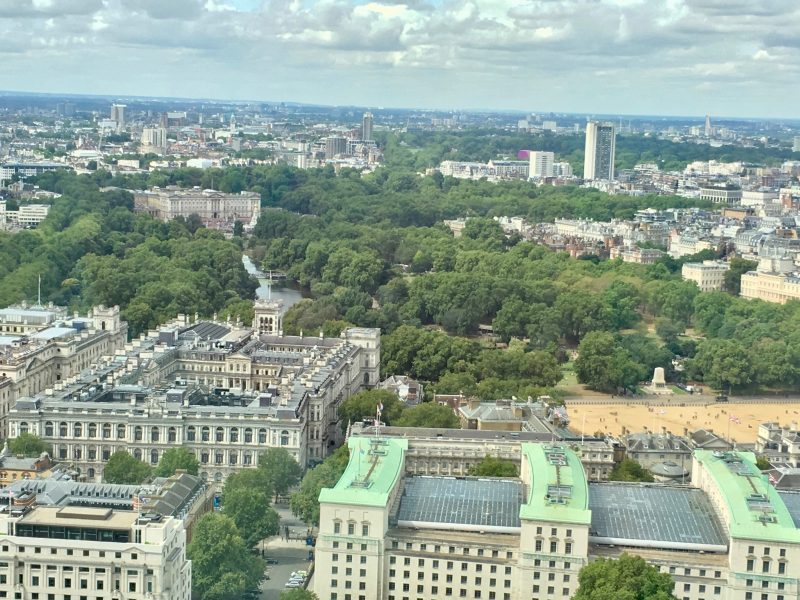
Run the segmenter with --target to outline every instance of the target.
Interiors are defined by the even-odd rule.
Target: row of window
[[[488,578],[488,587],[496,587],[498,584],[497,578]],[[479,586],[484,585],[484,579],[481,577],[474,577],[474,585]],[[439,573],[430,573],[431,582],[439,582]],[[468,576],[460,576],[460,585],[469,585]],[[428,574],[424,572],[417,572],[417,580],[424,580]],[[454,583],[453,575],[447,574],[445,577],[445,583]],[[511,580],[505,579],[503,582],[503,588],[511,588]],[[394,591],[396,583],[393,581],[389,581],[389,589]],[[403,571],[403,579],[409,579],[411,574],[407,571]],[[402,583],[403,591],[408,591],[409,583]],[[395,569],[390,569],[389,576],[394,578],[395,574]],[[418,585],[418,590],[424,586]]]
[[[442,545],[433,545],[430,549],[428,544],[424,543],[416,545],[411,542],[404,542],[403,549],[410,551],[416,550],[423,551],[431,551],[437,553],[443,553]],[[475,556],[490,556],[493,558],[500,558],[500,551],[495,549],[491,550],[487,552],[483,547],[475,549]],[[465,556],[471,555],[473,549],[466,547],[461,547],[461,554]],[[454,546],[447,546],[447,554],[457,554],[457,547]],[[401,543],[394,539],[391,544],[392,549],[401,549]],[[512,560],[514,556],[513,551],[507,551],[504,553],[506,560]],[[568,530],[571,534],[571,530]]]
[[[253,443],[256,438],[258,444],[266,444],[268,439],[268,431],[263,427],[256,432],[251,428],[245,428],[240,436],[239,428],[233,427],[229,429],[226,437],[226,430],[222,427],[216,427],[213,432],[213,441],[222,442],[239,443],[241,437],[244,443]],[[212,441],[212,428],[208,426],[199,427],[190,426],[186,427],[186,441]],[[112,439],[112,425],[107,423],[98,428],[97,424],[91,423],[86,428],[87,438],[98,438],[98,429],[102,434],[102,439]],[[156,442],[162,441],[162,427],[152,426],[149,431],[149,441]],[[172,426],[167,428],[164,441],[171,442],[178,442],[178,429]],[[72,427],[72,438],[82,438],[84,429],[82,423],[74,423]],[[135,426],[133,430],[134,441],[144,441],[145,428],[141,426]],[[68,438],[69,426],[65,421],[58,425],[59,438]],[[127,425],[120,424],[116,426],[116,439],[126,439]],[[45,437],[54,437],[55,427],[54,423],[47,421],[45,425]],[[280,433],[280,445],[289,445],[290,432],[283,429]],[[20,433],[28,433],[30,429],[29,424],[23,421],[19,425]]]
[[[468,571],[471,565],[475,572],[479,573],[483,572],[483,563],[464,562],[459,563],[461,571]],[[454,561],[441,561],[437,559],[430,560],[430,569],[440,569],[440,562],[445,562],[445,570],[454,570]],[[426,559],[418,558],[416,567],[427,567]],[[498,572],[498,565],[488,565],[489,572],[493,574]],[[512,566],[502,566],[504,574],[510,575],[512,571]],[[389,565],[397,565],[397,556],[389,556]],[[403,566],[411,566],[411,558],[407,557],[403,557]],[[390,570],[390,575],[393,575],[393,570]],[[419,573],[424,574],[424,572]]]
[[[447,597],[458,596],[456,597],[465,598],[469,597],[469,591],[465,589],[459,589],[456,595],[452,587],[445,587],[443,595]],[[477,599],[482,598],[486,598],[489,600],[500,600],[499,592],[487,591],[485,597],[481,590],[475,590],[472,597]],[[430,593],[432,595],[439,595],[440,591],[438,586],[432,586]],[[502,600],[511,600],[511,594],[505,591],[502,596]],[[394,595],[390,594],[387,600],[400,600]],[[428,600],[430,595],[423,598],[418,596],[415,600]],[[336,594],[331,593],[331,600],[337,600]],[[409,596],[403,596],[402,600],[409,600]],[[344,600],[350,600],[349,595],[345,595]],[[359,600],[364,600],[363,596],[359,596]],[[419,588],[417,593],[423,593]]]

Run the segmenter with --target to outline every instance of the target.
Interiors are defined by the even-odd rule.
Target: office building
[[[134,211],[144,212],[160,220],[168,221],[178,217],[188,218],[192,214],[199,215],[205,227],[226,230],[231,229],[236,221],[240,221],[248,228],[254,227],[260,215],[261,195],[254,192],[226,193],[197,187],[186,189],[175,186],[167,186],[166,188],[154,187],[148,190],[134,191]]]
[[[184,316],[131,342],[114,355],[100,359],[76,377],[55,384],[48,391],[19,398],[9,415],[11,438],[25,431],[38,435],[53,447],[54,458],[74,464],[90,480],[100,479],[106,462],[115,451],[123,449],[154,466],[167,449],[180,445],[198,457],[202,478],[219,483],[237,470],[257,465],[260,453],[271,447],[283,447],[303,466],[321,461],[341,443],[343,433],[338,415],[339,404],[358,391],[377,386],[380,361],[380,330],[350,327],[340,337],[286,336],[281,332],[279,303],[258,303],[253,327],[211,320],[191,320]]]
[[[348,154],[348,139],[342,136],[328,136],[325,141],[325,159],[332,159],[338,156],[343,156]]]
[[[89,506],[50,506],[20,505],[16,503],[0,511],[0,532],[3,538],[0,556],[0,598],[74,598],[148,600],[191,600],[191,563],[186,556],[186,535],[181,521],[176,518]]]
[[[700,199],[711,202],[715,204],[732,205],[737,205],[741,204],[742,198],[742,189],[736,186],[730,185],[723,185],[721,186],[708,186],[700,188]]]
[[[126,105],[122,104],[114,103],[111,108],[110,115],[110,119],[116,123],[116,127],[118,131],[122,130],[125,125],[125,113]]]
[[[554,176],[554,152],[531,151],[529,157],[530,161],[529,172],[529,177],[534,178],[550,177]]]
[[[793,139],[793,146],[792,148],[793,152],[800,153],[800,136],[795,136]]]
[[[66,169],[71,167],[63,163],[48,161],[35,161],[27,162],[9,161],[0,165],[0,184],[6,184],[11,181],[14,176],[23,181],[27,177],[32,177],[37,176],[45,172],[60,169]]]
[[[145,127],[142,132],[141,143],[145,148],[147,150],[159,153],[164,151],[167,146],[167,130],[163,127]]]
[[[704,136],[708,138],[712,137],[714,133],[713,128],[711,124],[710,115],[707,114],[705,118],[704,131]]]
[[[584,169],[584,180],[606,180],[610,181],[614,179],[615,145],[615,129],[613,124],[590,121],[586,127]]]
[[[362,118],[362,126],[361,130],[362,136],[361,135],[362,141],[373,141],[373,114],[370,112],[365,112]]]
[[[574,596],[581,568],[596,558],[617,558],[624,552],[638,555],[675,580],[675,597],[688,600],[797,599],[800,568],[800,493],[777,492],[758,471],[752,453],[694,451],[691,485],[588,482],[577,454],[565,443],[521,443],[519,478],[485,478],[412,475],[408,470],[410,440],[372,436],[350,438],[350,463],[335,486],[320,491],[320,527],[315,553],[314,592],[328,600],[378,600],[472,598],[512,600],[560,600]]]
[[[700,263],[684,263],[682,267],[682,278],[696,283],[699,289],[704,292],[711,291],[718,291],[723,289],[725,274],[730,268],[730,264],[724,261],[707,260]]]
[[[740,295],[745,298],[758,299],[770,302],[784,304],[790,300],[800,299],[800,274],[792,273],[770,272],[757,270],[741,274],[741,290]]]

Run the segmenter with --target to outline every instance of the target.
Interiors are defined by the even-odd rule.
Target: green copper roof
[[[392,438],[359,437],[354,436],[349,439],[350,458],[345,472],[334,487],[321,489],[319,499],[321,503],[330,503],[377,507],[387,506],[389,496],[404,471],[404,455],[409,443],[406,439]]]
[[[696,450],[694,456],[714,480],[727,506],[730,517],[729,529],[732,538],[800,543],[800,533],[783,501],[775,489],[760,472],[756,466],[754,454],[749,452],[714,452],[706,450]]]
[[[520,519],[571,523],[578,524],[589,524],[591,520],[591,513],[588,509],[588,488],[584,469],[577,455],[566,446],[526,443],[521,446],[530,470],[531,488],[527,503],[520,507]]]

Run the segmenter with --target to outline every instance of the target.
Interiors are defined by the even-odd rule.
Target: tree
[[[321,489],[334,487],[346,469],[349,458],[349,448],[344,444],[338,449],[321,464],[307,471],[298,489],[291,497],[291,506],[293,513],[309,525],[319,525],[319,496]]]
[[[712,339],[704,342],[699,348],[696,355],[688,364],[689,375],[700,380],[717,390],[730,392],[734,387],[741,387],[750,383],[753,375],[753,366],[748,352],[742,343],[737,340],[721,339]]]
[[[405,409],[400,417],[394,424],[399,427],[455,428],[460,428],[460,422],[450,407],[433,402],[424,402],[422,403]]]
[[[193,595],[200,600],[240,600],[245,592],[257,586],[264,569],[264,562],[251,554],[232,519],[218,512],[205,514],[195,526],[192,540],[187,549],[187,557],[192,560],[192,581]]]
[[[302,468],[288,451],[283,448],[271,448],[260,455],[258,469],[263,472],[271,487],[277,502],[278,496],[285,496],[289,490],[299,482],[303,472]]]
[[[142,461],[135,458],[124,450],[120,450],[111,455],[104,469],[104,478],[107,483],[132,485],[141,484],[150,476],[152,471],[151,467]]]
[[[743,274],[756,269],[759,263],[739,258],[731,258],[729,268],[724,275],[724,282],[723,286],[725,291],[738,296],[741,290],[741,277]]]
[[[610,393],[622,388],[633,387],[646,376],[642,371],[641,366],[633,360],[629,352],[617,344],[613,334],[606,332],[592,332],[587,334],[581,342],[578,349],[579,355],[574,364],[575,371],[579,382],[587,385],[593,389]]]
[[[611,559],[601,558],[590,563],[583,567],[578,575],[579,587],[572,600],[677,600],[673,594],[674,582],[668,573],[661,573],[657,567],[649,565],[640,557],[623,553],[619,559]]]
[[[382,422],[389,424],[400,416],[403,409],[403,405],[395,393],[384,390],[375,389],[360,392],[352,396],[340,404],[338,412],[343,432],[345,431],[350,423],[367,418],[375,419],[378,405],[383,404],[381,415]]]
[[[238,220],[234,222],[233,231],[233,236],[236,237],[242,237],[244,233],[244,226],[242,222]]]
[[[759,470],[763,471],[772,469],[772,465],[764,455],[757,456],[756,465]]]
[[[303,589],[298,588],[287,591],[280,592],[279,600],[319,600],[319,597],[313,592]]]
[[[239,531],[241,536],[248,547],[253,547],[262,540],[267,537],[278,533],[280,519],[278,514],[270,505],[270,497],[261,490],[250,488],[236,487],[229,489],[226,485],[222,500],[223,513],[232,519]]]
[[[469,475],[474,476],[505,477],[517,477],[519,473],[516,465],[513,461],[505,459],[493,457],[487,455],[478,463],[469,468]]]
[[[181,447],[167,449],[164,453],[155,469],[154,475],[158,477],[168,477],[174,474],[178,470],[183,470],[192,475],[197,475],[199,470],[199,463],[195,455],[186,449]]]
[[[27,457],[39,457],[44,451],[52,456],[52,446],[37,436],[27,432],[23,432],[18,437],[8,440],[8,446],[10,453],[16,456],[21,455]]]
[[[653,476],[636,461],[632,459],[626,458],[613,468],[609,476],[609,480],[616,481],[639,482],[654,482]]]

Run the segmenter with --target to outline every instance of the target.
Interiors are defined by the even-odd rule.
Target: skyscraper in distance
[[[616,131],[613,124],[589,121],[586,128],[585,145],[584,180],[614,180],[615,144]]]
[[[529,175],[530,178],[552,177],[554,174],[554,152],[531,151],[529,155],[530,160]]]
[[[373,116],[371,112],[365,112],[362,119],[362,141],[372,141],[373,120]]]
[[[126,105],[114,103],[111,108],[111,112],[110,119],[116,122],[118,131],[123,129],[125,124],[125,113]]]
[[[710,119],[710,115],[707,114],[705,120],[705,124],[704,133],[705,137],[712,137],[713,131],[713,130]]]

